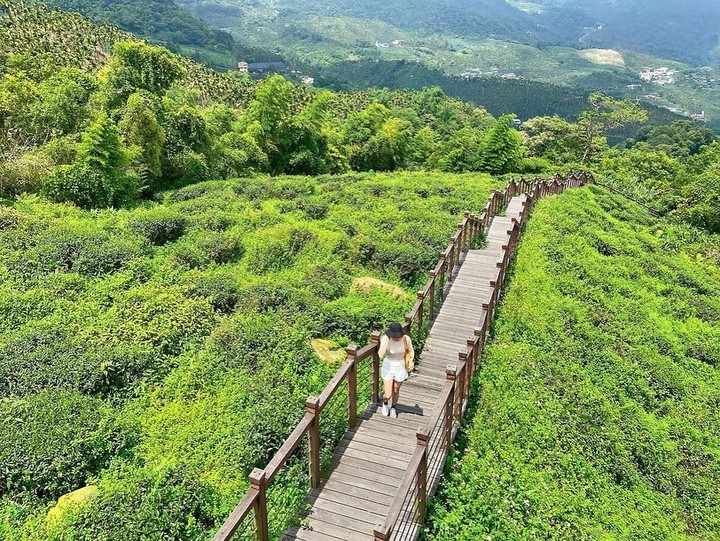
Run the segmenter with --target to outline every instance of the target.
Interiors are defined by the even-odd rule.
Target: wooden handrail
[[[374,535],[376,541],[385,541],[389,540],[398,517],[402,511],[404,499],[395,498],[389,509],[385,521],[375,530]],[[399,494],[405,494],[409,491],[416,479],[416,473],[426,451],[426,447],[417,445],[414,451],[404,475],[400,483],[398,491]]]
[[[421,430],[421,432],[430,436],[433,430],[440,418],[444,413],[445,405],[449,397],[454,391],[454,381],[446,381],[431,415],[426,423],[425,428]]]
[[[346,360],[333,377],[319,396],[320,410],[322,411],[342,384],[350,371],[352,366],[356,361],[356,359],[352,359],[346,358]]]
[[[314,415],[307,412],[303,418],[270,461],[265,469],[267,483],[271,482],[281,468],[299,445],[305,435],[308,431],[313,421]]]
[[[215,535],[212,541],[223,541],[230,538],[237,530],[244,520],[253,509],[256,500],[258,495],[258,491],[251,488],[232,512],[228,518]]]

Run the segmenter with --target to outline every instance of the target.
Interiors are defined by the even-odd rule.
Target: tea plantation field
[[[208,538],[243,495],[249,470],[264,465],[304,413],[305,398],[321,389],[333,373],[333,360],[319,358],[310,345],[314,339],[330,339],[330,348],[368,341],[368,332],[404,315],[413,304],[413,298],[465,210],[480,211],[496,181],[484,175],[403,174],[313,178],[291,177],[246,179],[198,184],[160,195],[161,201],[130,210],[83,211],[28,195],[0,209],[0,540],[116,541],[146,539],[196,540]],[[270,498],[275,529],[296,511],[307,490],[301,463],[280,477]]]
[[[705,540],[720,539],[720,268],[714,263],[677,245],[675,228],[649,217],[643,210],[592,185],[539,203],[521,241],[515,266],[474,391],[475,396],[450,474],[432,510],[428,538],[434,540]]]

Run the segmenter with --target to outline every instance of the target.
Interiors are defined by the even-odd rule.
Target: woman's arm
[[[380,342],[378,351],[379,359],[382,360],[386,355],[389,339],[386,335],[382,335],[380,339]]]
[[[409,335],[405,335],[405,339],[407,340],[407,344],[410,355],[411,361],[414,361],[415,356],[414,347],[413,349],[412,341]]]

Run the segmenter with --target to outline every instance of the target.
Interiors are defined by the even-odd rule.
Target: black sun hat
[[[386,332],[386,335],[391,338],[400,338],[405,335],[401,323],[394,322],[389,324],[388,329]]]

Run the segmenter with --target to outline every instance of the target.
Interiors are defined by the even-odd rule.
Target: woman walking
[[[400,323],[394,322],[389,325],[386,334],[381,337],[379,348],[379,358],[383,359],[382,376],[384,387],[382,410],[383,415],[393,418],[397,417],[395,406],[398,402],[401,385],[408,377],[408,371],[414,370],[414,351],[410,337],[405,334]]]

